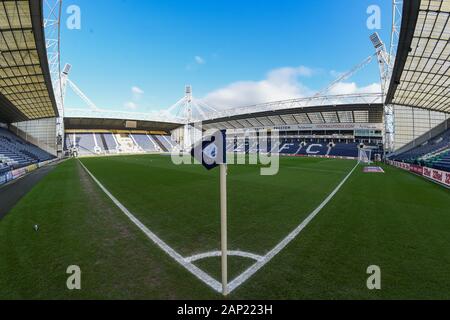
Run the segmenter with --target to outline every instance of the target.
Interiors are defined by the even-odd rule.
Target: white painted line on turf
[[[124,206],[104,187],[86,167],[80,160],[82,166],[94,181],[102,190],[114,203],[141,231],[166,253],[182,266],[190,272],[200,280],[219,293],[222,292],[222,286],[219,282],[184,258],[177,252],[152,232],[142,223]]]
[[[245,282],[269,262],[287,246],[291,242],[297,237],[300,233],[334,197],[350,177],[359,165],[359,161],[351,171],[342,181],[336,188],[315,210],[293,231],[276,246],[264,256],[264,257],[249,268],[230,283],[228,289],[230,294],[233,291]]]
[[[221,252],[217,251],[196,255],[186,258],[183,257],[152,232],[144,225],[106,189],[84,165],[80,160],[81,165],[102,190],[129,219],[157,245],[172,258],[195,276],[218,293],[222,293],[222,285],[205,272],[192,264],[192,262],[211,257],[221,256]],[[230,293],[247,281],[257,272],[269,262],[300,234],[301,232],[334,197],[350,177],[359,165],[359,161],[348,175],[342,181],[330,195],[292,232],[275,247],[264,256],[260,256],[255,254],[238,251],[229,251],[228,255],[232,256],[234,255],[248,258],[258,261],[230,283],[228,289]]]
[[[210,258],[217,257],[221,257],[223,252],[219,251],[211,251],[213,252],[209,252],[200,254],[185,258],[186,262],[194,262],[205,259]],[[263,257],[255,254],[241,251],[228,251],[228,256],[234,256],[246,258],[251,259],[257,261],[259,261],[263,259]]]

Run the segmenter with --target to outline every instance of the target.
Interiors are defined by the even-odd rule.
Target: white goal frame
[[[359,149],[359,155],[358,159],[360,163],[363,163],[369,165],[373,162],[371,161],[372,157],[372,150],[370,149]]]

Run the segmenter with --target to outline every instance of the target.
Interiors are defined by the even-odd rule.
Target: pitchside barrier
[[[20,178],[27,174],[32,172],[40,168],[50,164],[59,160],[60,159],[55,159],[53,160],[45,161],[37,164],[33,164],[26,167],[21,168],[13,170],[0,174],[0,186],[9,182]]]
[[[421,167],[423,166],[409,164],[396,161],[388,161],[389,164],[393,166],[415,174],[423,177],[434,182],[445,186],[450,188],[450,172],[443,171],[426,167]]]

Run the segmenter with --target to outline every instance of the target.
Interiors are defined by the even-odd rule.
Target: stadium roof
[[[333,124],[356,123],[383,123],[383,105],[379,103],[377,104],[352,104],[337,106],[326,106],[306,107],[260,112],[243,115],[238,115],[210,120],[205,121],[203,125],[205,129],[215,128],[226,129],[237,129],[293,125],[302,124]]]
[[[403,19],[396,61],[392,79],[387,98],[387,103],[428,109],[437,111],[450,112],[450,5],[450,0],[412,0],[403,2]]]
[[[135,120],[113,119],[91,118],[68,118],[64,118],[65,130],[102,130],[100,129],[108,130],[136,130],[159,131],[169,132],[178,128],[181,124],[164,122],[155,121]]]
[[[239,116],[241,115],[245,117],[252,114],[257,113],[287,110],[288,113],[292,109],[297,108],[299,109],[304,108],[324,106],[327,107],[333,107],[345,105],[374,105],[382,103],[382,93],[363,93],[361,94],[357,94],[318,96],[302,98],[271,102],[248,106],[226,109],[221,111],[208,113],[208,118],[203,120],[211,120],[229,117]]]
[[[46,49],[43,24],[43,7],[42,0],[6,0],[0,2],[0,120],[7,122],[15,122],[53,117],[58,115],[56,104],[51,81]]]
[[[177,123],[181,126],[181,122],[169,115],[159,112],[151,112],[147,113],[131,112],[123,111],[107,110],[97,109],[99,110],[85,109],[79,109],[65,108],[65,117],[72,118],[87,118],[92,119],[96,118],[105,119],[116,119],[137,120],[153,122],[160,122]]]

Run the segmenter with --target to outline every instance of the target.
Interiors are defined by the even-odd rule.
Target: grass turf
[[[450,279],[446,275],[450,259],[448,226],[450,221],[447,211],[450,203],[449,191],[403,171],[386,167],[386,174],[364,174],[358,169],[332,201],[290,245],[246,283],[232,294],[231,298],[273,298],[278,299],[313,298],[449,298]],[[76,161],[70,160],[61,165],[31,192],[0,224],[0,298],[221,298],[171,260],[128,221],[85,175]],[[113,194],[149,228],[184,256],[219,249],[218,172],[208,173],[198,166],[173,166],[167,156],[130,156],[122,157],[82,159],[83,163]],[[263,255],[295,228],[336,186],[356,163],[349,161],[318,159],[282,158],[280,174],[273,177],[260,177],[258,166],[231,166],[229,174],[229,247]],[[83,272],[83,290],[74,293],[65,289],[65,269],[72,264],[80,265]],[[382,272],[382,291],[369,291],[366,287],[366,268],[373,264],[380,265]],[[214,258],[196,262],[202,269],[219,279],[219,259]],[[230,258],[231,275],[236,276],[252,263],[243,258]],[[31,227],[37,222],[42,230],[36,234]]]

